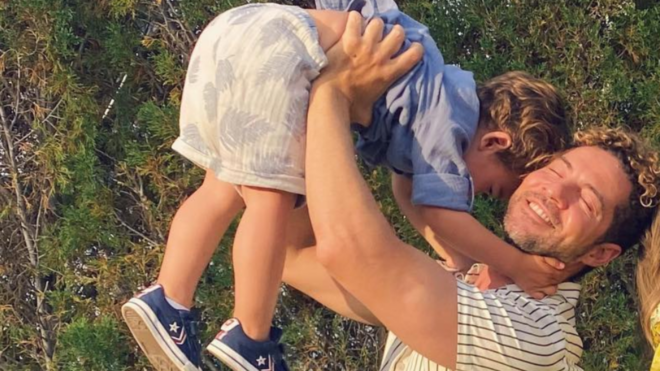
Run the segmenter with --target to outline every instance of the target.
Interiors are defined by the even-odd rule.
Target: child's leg
[[[233,252],[233,258],[235,281],[235,317],[240,320],[247,335],[254,340],[261,341],[268,339],[280,286],[286,252],[285,247],[285,238],[288,219],[293,209],[296,196],[288,192],[254,187],[242,186],[242,192],[246,207],[237,232]]]
[[[235,216],[245,205],[233,186],[217,179],[211,170],[207,170],[206,176],[202,186],[191,195],[178,210],[172,223],[169,234],[164,258],[157,282],[163,286],[166,295],[178,303],[189,308],[192,306],[194,293],[200,278],[210,260],[224,233]]]

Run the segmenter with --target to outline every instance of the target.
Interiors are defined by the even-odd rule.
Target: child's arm
[[[440,239],[422,217],[420,207],[413,205],[411,201],[412,193],[412,180],[405,176],[392,172],[392,189],[394,197],[401,211],[408,219],[412,225],[425,239],[446,263],[450,267],[455,268],[462,271],[470,268],[476,261],[459,252],[449,246],[445,243],[443,244]]]
[[[466,212],[428,206],[420,206],[420,213],[423,219],[443,242],[471,258],[477,261],[490,265],[496,270],[509,277],[520,287],[528,293],[536,297],[541,297],[540,293],[553,294],[556,289],[556,285],[562,281],[564,275],[561,270],[564,264],[554,259],[527,254],[503,241],[479,223],[476,219]]]
[[[319,43],[325,53],[339,40],[345,29],[348,16],[347,12],[332,10],[318,10],[308,9],[307,11],[313,19],[317,28],[317,32],[319,39]]]

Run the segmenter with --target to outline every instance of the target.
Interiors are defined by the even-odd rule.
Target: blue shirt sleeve
[[[433,110],[433,114],[428,114],[414,126],[411,153],[413,172],[412,204],[434,206],[469,212],[472,208],[474,191],[472,181],[463,157],[472,139],[476,133],[476,125],[472,124],[478,120],[474,107],[478,107],[478,99],[475,94],[476,86],[471,74],[454,66],[446,66],[439,96]]]

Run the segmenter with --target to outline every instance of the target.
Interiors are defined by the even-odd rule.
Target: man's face
[[[567,263],[572,262],[585,253],[607,230],[613,219],[615,208],[626,202],[632,189],[620,162],[615,156],[597,147],[580,147],[571,150],[554,159],[549,165],[531,173],[525,178],[510,200],[504,222],[506,231],[514,242],[524,250],[531,253],[555,257]]]

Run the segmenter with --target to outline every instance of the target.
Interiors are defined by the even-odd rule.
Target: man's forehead
[[[620,159],[614,154],[602,148],[594,146],[584,146],[574,148],[566,152],[559,157],[560,161],[567,163],[571,170],[578,171],[585,174],[588,181],[584,183],[597,192],[602,201],[607,198],[608,193],[615,202],[619,197],[626,201],[629,194],[632,190],[632,185],[629,180]],[[580,168],[575,169],[576,166]]]
[[[579,162],[581,164],[590,165],[597,164],[601,161],[605,161],[614,160],[612,164],[616,163],[617,168],[623,169],[622,165],[618,158],[612,153],[598,146],[578,146],[554,154],[551,161],[562,161],[569,167],[572,169],[575,162]],[[596,170],[598,167],[594,167]]]
[[[564,167],[570,172],[578,172],[581,176],[582,184],[594,191],[601,201],[614,198],[615,200],[619,196],[627,200],[626,190],[632,189],[621,162],[614,154],[602,148],[595,146],[579,146],[560,152],[554,154],[551,161],[546,167],[555,167],[559,164]],[[616,190],[623,191],[624,194],[616,194]],[[611,197],[605,197],[608,193]]]

